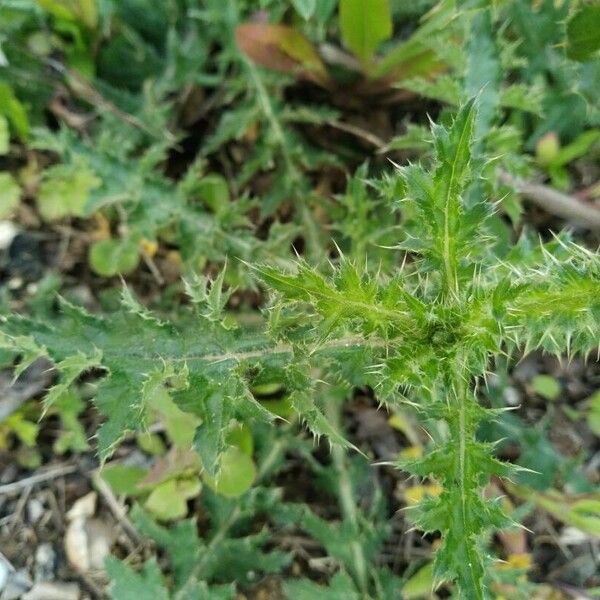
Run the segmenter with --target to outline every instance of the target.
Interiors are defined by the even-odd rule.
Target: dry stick
[[[600,210],[582,202],[572,196],[563,193],[544,185],[527,182],[515,177],[504,171],[498,171],[498,177],[501,182],[513,188],[520,194],[548,212],[566,219],[589,229],[600,230]]]
[[[385,147],[385,143],[380,137],[373,133],[353,124],[336,120],[329,120],[325,123],[331,127],[350,134],[364,140],[372,145],[379,150]]]
[[[134,543],[138,544],[142,543],[142,539],[139,533],[133,524],[129,519],[127,515],[127,510],[125,506],[119,502],[107,483],[99,476],[93,479],[93,483],[105,501],[114,516]]]
[[[8,495],[20,492],[22,489],[70,474],[78,470],[77,465],[63,465],[31,476],[8,484],[0,485],[0,495]]]

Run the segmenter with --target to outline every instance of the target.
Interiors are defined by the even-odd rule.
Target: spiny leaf
[[[223,290],[226,266],[219,273],[217,277],[212,281],[206,277],[193,274],[190,278],[184,280],[186,292],[196,307],[200,315],[209,321],[222,324],[225,328],[231,328],[231,325],[225,322],[223,316],[224,309],[232,294],[235,290],[231,288],[226,291]]]
[[[268,267],[261,267],[257,270],[262,280],[273,289],[281,293],[287,301],[305,302],[313,304],[323,318],[322,328],[325,336],[339,328],[340,324],[356,323],[357,329],[366,335],[373,333],[388,334],[398,330],[409,333],[414,326],[412,312],[418,303],[403,292],[399,281],[392,281],[386,286],[379,285],[374,279],[361,275],[351,262],[342,259],[340,267],[334,271],[333,279],[329,281],[305,263],[299,263],[297,275],[287,275]]]
[[[350,577],[345,573],[341,571],[333,576],[328,586],[323,586],[306,579],[287,581],[285,585],[286,594],[291,598],[298,600],[312,600],[315,598],[319,598],[323,600],[359,600],[360,597]]]
[[[484,248],[481,225],[486,216],[482,206],[466,207],[461,195],[471,180],[471,150],[473,130],[477,112],[474,100],[464,106],[457,115],[449,130],[437,124],[433,128],[436,164],[432,175],[416,164],[401,168],[400,173],[406,186],[408,210],[414,210],[414,233],[400,246],[420,254],[425,262],[424,269],[437,271],[441,279],[440,284],[442,293],[456,297],[459,293],[459,284],[472,274],[466,263],[469,257]]]
[[[73,382],[84,372],[90,369],[101,365],[102,352],[96,348],[94,352],[90,357],[80,352],[57,363],[56,368],[61,374],[60,382],[49,389],[44,400],[44,411],[46,411],[65,394],[66,394]]]
[[[143,572],[139,574],[134,571],[124,563],[110,556],[106,560],[106,570],[112,581],[110,592],[111,597],[115,600],[138,600],[141,598],[154,598],[157,600],[169,600],[169,597],[162,574],[158,566],[154,560],[148,561],[144,566]]]
[[[567,53],[570,58],[579,61],[584,61],[590,59],[600,48],[600,6],[596,5],[582,6],[567,22]]]

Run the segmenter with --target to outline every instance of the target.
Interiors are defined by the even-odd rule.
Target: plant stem
[[[355,534],[355,538],[351,543],[351,547],[354,564],[354,574],[358,586],[364,597],[368,599],[368,581],[367,562],[360,539],[360,532],[356,502],[346,460],[346,449],[338,445],[332,445],[332,458],[338,475],[337,480],[338,498],[344,520],[350,523]],[[328,420],[338,431],[342,430],[340,415],[341,409],[341,404],[338,397],[331,393],[327,401],[326,410]]]
[[[450,364],[446,377],[446,390],[449,401],[449,416],[448,421],[451,435],[458,449],[458,455],[454,463],[453,477],[445,482],[458,486],[459,511],[452,510],[452,517],[446,542],[457,546],[457,554],[461,557],[458,581],[462,597],[474,600],[484,600],[485,594],[483,583],[483,564],[477,548],[477,529],[475,525],[473,494],[480,493],[470,473],[478,467],[472,465],[468,447],[469,441],[475,438],[476,426],[473,413],[468,404],[473,401],[469,394],[469,376],[461,361],[457,360],[454,365]],[[452,490],[447,490],[451,494]]]
[[[586,228],[594,230],[600,230],[600,210],[592,205],[585,203],[574,197],[556,190],[548,186],[529,182],[516,178],[504,171],[500,171],[498,175],[500,182],[512,187],[520,194],[549,213],[565,218]]]

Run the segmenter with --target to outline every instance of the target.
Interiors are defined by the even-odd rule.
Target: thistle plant
[[[414,163],[398,170],[404,197],[397,202],[405,221],[405,235],[398,245],[407,258],[394,275],[369,274],[363,261],[360,268],[342,256],[329,278],[301,260],[292,274],[267,266],[254,267],[258,278],[274,293],[265,334],[232,326],[231,315],[222,316],[229,296],[222,289],[223,277],[211,283],[201,278],[187,283],[193,311],[176,322],[161,321],[125,292],[123,310],[109,318],[94,316],[63,301],[62,319],[44,324],[13,315],[4,320],[2,346],[20,358],[19,370],[43,354],[53,358],[60,376],[45,401],[52,404],[87,369],[103,369],[95,403],[107,420],[98,433],[99,456],[106,460],[126,432],[146,427],[149,418],[148,403],[158,387],[167,388],[177,406],[201,419],[194,442],[205,471],[218,477],[230,421],[275,420],[251,391],[258,382],[282,381],[292,405],[315,435],[327,435],[333,444],[349,445],[323,410],[318,396],[311,391],[325,381],[349,392],[355,386],[372,386],[379,401],[393,407],[410,401],[431,431],[432,444],[423,457],[397,466],[419,477],[435,479],[444,489],[438,498],[428,498],[408,513],[419,530],[440,533],[443,540],[435,558],[435,584],[455,580],[460,599],[485,600],[491,559],[485,551],[485,539],[492,530],[511,524],[496,500],[482,493],[491,476],[510,477],[515,468],[495,458],[493,446],[477,440],[478,425],[497,414],[479,403],[477,393],[495,356],[540,348],[555,355],[587,353],[597,347],[600,336],[600,256],[573,243],[566,234],[545,243],[534,243],[525,235],[506,255],[498,256],[488,222],[495,210],[492,203],[473,192],[482,188],[476,179],[484,164],[472,157],[476,104],[473,100],[461,108],[450,126],[433,125],[434,161],[429,169]]]

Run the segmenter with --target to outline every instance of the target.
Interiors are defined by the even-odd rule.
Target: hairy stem
[[[458,451],[451,480],[457,488],[459,505],[453,509],[447,543],[456,544],[456,552],[461,559],[456,563],[459,565],[458,582],[462,597],[474,600],[484,600],[486,596],[483,580],[483,563],[477,545],[478,530],[475,521],[476,500],[480,491],[471,473],[478,471],[478,466],[473,464],[469,449],[470,443],[476,436],[476,421],[469,405],[474,401],[469,392],[468,376],[461,364],[455,364],[453,369],[446,374],[446,383],[449,400],[449,415],[448,420],[451,436]]]

